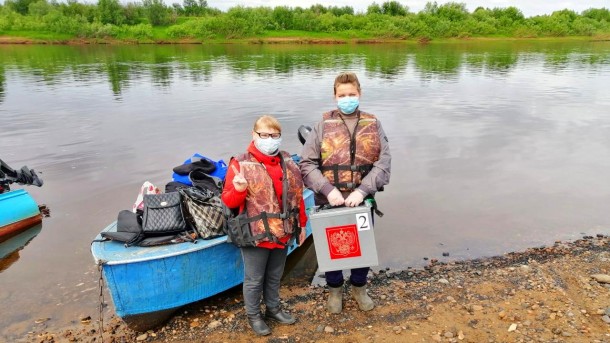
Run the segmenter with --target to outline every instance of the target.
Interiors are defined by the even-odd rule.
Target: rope
[[[99,289],[99,321],[98,319],[100,342],[104,342],[103,332],[104,332],[103,314],[104,302],[105,304],[103,288],[104,283],[102,273],[102,266],[103,264],[101,260],[96,264],[98,265],[99,277],[98,281]]]

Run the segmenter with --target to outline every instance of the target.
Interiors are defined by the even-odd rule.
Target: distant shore
[[[281,290],[284,307],[299,319],[293,326],[271,325],[273,335],[259,338],[251,333],[243,312],[243,302],[238,288],[211,299],[187,306],[178,313],[164,327],[146,332],[133,332],[116,315],[104,323],[104,342],[252,342],[456,342],[610,342],[610,237],[599,234],[595,237],[588,236],[573,242],[557,242],[551,246],[534,248],[495,257],[445,263],[432,260],[422,269],[409,269],[402,271],[385,270],[370,274],[369,293],[378,306],[368,313],[360,312],[346,289],[343,313],[331,316],[323,309],[328,291],[323,287],[304,285],[284,285]],[[100,342],[96,315],[92,313],[91,320],[80,326],[57,332],[46,331],[43,326],[31,332],[26,338],[29,342]]]
[[[610,35],[555,37],[531,38],[497,37],[477,37],[459,38],[427,39],[423,38],[415,39],[358,38],[304,37],[259,37],[236,39],[213,39],[209,40],[197,39],[156,39],[142,40],[106,38],[51,37],[43,35],[33,35],[29,37],[24,36],[1,34],[0,39],[0,44],[25,45],[135,45],[143,44],[152,45],[185,44],[299,44],[388,44],[392,43],[411,44],[450,43],[475,41],[479,42],[490,41],[590,41],[594,42],[601,41],[610,41]]]

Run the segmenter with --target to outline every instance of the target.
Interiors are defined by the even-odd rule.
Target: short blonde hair
[[[271,129],[274,129],[281,133],[281,126],[278,120],[272,116],[270,115],[263,115],[256,120],[253,129],[256,133],[260,128],[262,125]]]
[[[339,85],[349,83],[355,85],[359,93],[361,93],[361,87],[358,78],[355,73],[351,72],[343,72],[336,77],[334,83],[334,93],[336,96],[336,90]]]

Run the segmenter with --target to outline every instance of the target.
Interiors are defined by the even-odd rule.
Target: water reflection
[[[42,224],[39,224],[19,234],[1,242],[0,243],[0,273],[8,268],[16,262],[19,258],[19,251],[26,247],[40,232],[42,228]]]
[[[423,46],[399,44],[377,45],[335,45],[331,46],[265,45],[244,45],[174,46],[58,47],[52,46],[36,47],[4,46],[0,63],[4,66],[36,77],[47,85],[58,85],[69,80],[79,81],[97,79],[105,75],[114,94],[118,97],[136,81],[144,77],[149,77],[155,87],[167,88],[176,82],[176,76],[185,77],[194,82],[206,82],[228,70],[235,76],[251,74],[264,76],[270,73],[287,75],[299,71],[310,70],[314,75],[324,70],[339,70],[350,69],[362,63],[366,71],[376,77],[394,79],[405,74],[407,66],[411,60],[416,71],[422,80],[442,79],[447,80],[457,80],[462,70],[477,74],[484,73],[498,76],[511,72],[518,64],[542,57],[544,67],[550,70],[560,70],[576,65],[580,68],[593,67],[610,63],[610,57],[603,44],[550,42],[546,43],[502,42],[481,44],[473,43],[431,44]]]

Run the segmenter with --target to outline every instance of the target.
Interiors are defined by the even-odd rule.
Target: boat
[[[127,247],[121,242],[103,240],[99,233],[91,245],[91,251],[97,265],[101,266],[101,271],[115,307],[116,314],[132,329],[142,332],[161,325],[167,321],[177,309],[187,304],[206,299],[243,283],[244,269],[240,250],[232,244],[227,242],[227,235],[207,240],[199,240],[195,243],[187,242],[151,247],[141,247],[133,246]],[[303,195],[306,208],[314,207],[314,198],[312,190],[304,189]],[[103,230],[104,231],[116,231],[116,221]],[[299,247],[295,242],[287,248],[289,254]],[[308,238],[311,234],[311,227],[308,222],[306,234]]]
[[[10,185],[16,183],[23,185],[43,186],[43,182],[34,170],[24,166],[17,171],[0,159],[0,242],[9,238],[41,222],[42,216],[39,207],[29,193],[23,189],[19,189],[11,190]]]
[[[37,224],[41,223],[42,219],[41,213],[37,204],[30,194],[25,189],[16,189],[0,194],[0,241],[5,240]]]

